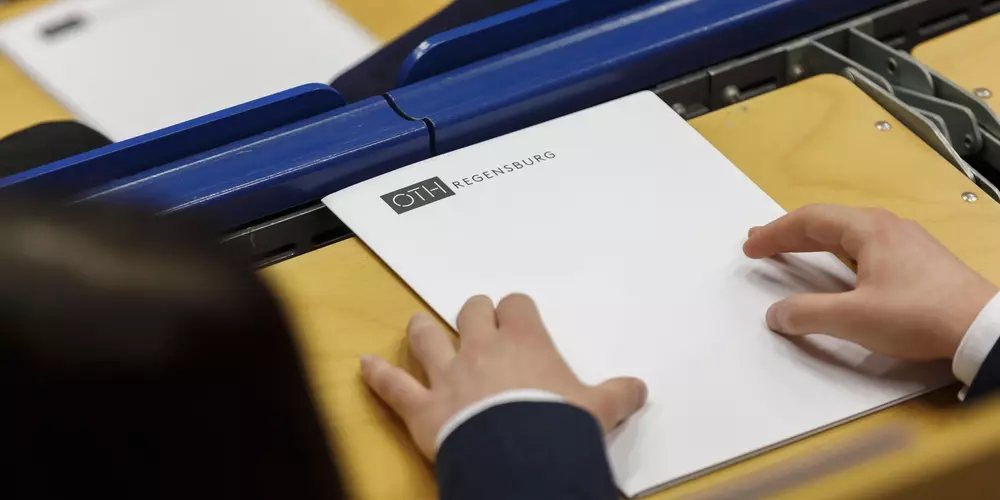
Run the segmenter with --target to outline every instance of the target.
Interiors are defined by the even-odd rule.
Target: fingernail
[[[784,333],[784,329],[781,323],[779,311],[780,307],[777,303],[769,308],[766,314],[766,321],[769,328],[776,333]]]
[[[762,229],[762,227],[760,226],[756,226],[751,228],[750,228],[748,232],[748,238],[755,236],[753,235]]]
[[[425,322],[430,320],[430,316],[423,312],[416,312],[411,316],[410,320],[410,324],[413,325],[418,323]]]
[[[644,405],[647,401],[648,395],[648,387],[641,379],[636,381],[638,395],[640,403],[640,407]]]
[[[370,367],[374,360],[374,356],[370,355],[363,355],[360,359],[360,364],[363,371],[367,371]]]

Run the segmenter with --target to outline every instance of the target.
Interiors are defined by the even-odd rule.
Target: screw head
[[[805,74],[805,69],[802,65],[798,64],[793,64],[790,71],[791,76],[794,80],[798,80],[802,78]]]
[[[895,75],[895,74],[898,69],[898,63],[895,59],[890,57],[887,62],[887,69],[890,75]]]
[[[983,88],[978,88],[974,90],[974,94],[978,97],[982,99],[989,99],[993,96],[993,92],[988,88],[982,87]]]
[[[892,125],[887,121],[879,121],[875,123],[876,130],[884,132],[892,130]]]
[[[969,203],[973,203],[977,201],[978,201],[978,197],[975,193],[969,192],[964,192],[962,195],[962,199],[967,202]]]
[[[740,99],[740,92],[739,88],[734,85],[728,85],[723,90],[723,98],[727,103],[732,104],[737,103]]]

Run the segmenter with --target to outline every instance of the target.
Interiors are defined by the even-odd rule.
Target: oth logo
[[[454,195],[455,193],[443,182],[438,177],[434,177],[381,196],[382,200],[386,202],[398,215]]]

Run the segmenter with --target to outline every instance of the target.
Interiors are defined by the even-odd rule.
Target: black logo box
[[[383,195],[380,198],[399,215],[455,195],[453,191],[438,177],[434,177]]]

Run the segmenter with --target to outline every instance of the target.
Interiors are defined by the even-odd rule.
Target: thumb
[[[608,380],[595,387],[596,394],[595,401],[595,407],[591,409],[601,424],[605,432],[610,432],[644,406],[647,398],[648,389],[643,381],[637,378],[627,377],[621,377]]]
[[[844,330],[847,322],[852,320],[854,314],[852,310],[855,296],[853,291],[841,293],[823,293],[794,295],[772,305],[767,312],[766,318],[768,326],[777,333],[794,336],[823,333],[834,335]]]

